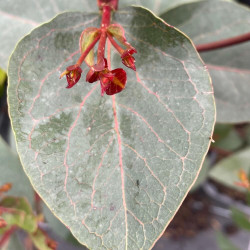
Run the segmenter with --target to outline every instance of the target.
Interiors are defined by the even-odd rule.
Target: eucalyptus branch
[[[250,41],[250,33],[247,33],[242,35],[230,38],[218,41],[204,44],[200,44],[196,45],[196,48],[198,52],[201,52],[213,50],[221,48],[223,48],[231,46],[242,43],[249,41]]]

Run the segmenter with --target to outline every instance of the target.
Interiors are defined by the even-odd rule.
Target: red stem
[[[100,38],[101,36],[101,34],[99,34],[94,40],[81,55],[76,64],[80,66],[83,62],[86,57],[93,48]]]
[[[102,10],[104,6],[108,6],[112,8],[110,9],[117,10],[118,8],[118,0],[97,0],[97,1],[99,8],[100,9]]]
[[[107,35],[111,43],[121,55],[124,51],[125,50],[121,48],[116,42],[113,38],[108,32]]]
[[[196,48],[198,52],[209,51],[209,50],[213,50],[230,46],[234,45],[248,41],[250,41],[250,33],[248,33],[238,36],[227,39],[222,40],[214,42],[203,44],[196,45]]]
[[[10,229],[5,232],[0,240],[0,249],[3,248],[3,247],[6,242],[10,237],[17,229],[17,228],[16,226],[12,226]]]
[[[102,62],[103,58],[104,58],[105,50],[106,41],[107,35],[107,27],[109,26],[111,17],[111,7],[107,5],[108,6],[103,6],[102,20],[101,25],[101,35],[98,48],[97,55],[97,64],[101,62]]]

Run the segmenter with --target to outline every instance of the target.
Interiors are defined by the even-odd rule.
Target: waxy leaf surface
[[[17,42],[25,35],[43,22],[47,21],[61,12],[68,11],[78,11],[80,10],[84,12],[98,12],[97,4],[97,0],[71,0],[70,3],[66,0],[53,0],[48,2],[47,0],[35,0],[37,1],[25,0],[20,1],[12,0],[0,1],[0,28],[1,32],[0,47],[0,66],[6,71],[9,57],[14,49]],[[172,7],[185,2],[190,2],[190,0],[141,0],[119,0],[119,8],[122,7],[132,5],[141,5],[146,7],[158,14],[163,12]]]
[[[68,65],[72,65],[79,56],[78,40],[83,28],[100,26],[100,18],[97,14],[65,13],[34,30],[19,43],[11,58],[8,71],[9,77],[8,99],[13,128],[15,132],[19,154],[24,168],[34,187],[51,209],[69,228],[77,239],[83,244],[93,249],[150,249],[163,232],[182,202],[197,176],[209,146],[214,124],[215,114],[213,93],[208,73],[189,39],[180,32],[164,23],[150,12],[141,8],[128,8],[115,13],[112,20],[123,25],[128,41],[137,49],[136,62],[137,72],[127,69],[127,86],[120,94],[101,97],[100,83],[91,84],[84,81],[84,77],[70,90],[65,88],[66,80],[59,80],[60,75]],[[111,69],[123,67],[119,55],[112,50],[110,57]],[[83,65],[83,72],[87,72],[87,68]]]
[[[249,86],[250,78],[250,41],[242,44],[218,50],[200,53],[207,66],[213,82],[217,112],[217,122],[230,123],[238,123],[250,121],[250,114],[249,110],[250,104],[250,90]],[[227,1],[200,1],[182,5],[169,11],[161,16],[167,22],[177,27],[188,35],[189,35],[195,44],[201,44],[218,41],[247,33],[250,31],[250,10],[236,3]]]

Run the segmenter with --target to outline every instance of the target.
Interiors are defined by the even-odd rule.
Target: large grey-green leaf
[[[3,69],[7,68],[8,59],[18,40],[29,32],[41,23],[47,21],[59,13],[68,10],[88,12],[98,11],[97,4],[97,0],[71,0],[70,2],[65,0],[54,0],[49,2],[46,0],[35,0],[37,1],[25,0],[20,1],[12,0],[0,1],[0,28],[1,32],[0,47],[0,65]],[[134,4],[144,6],[154,11],[159,14],[176,5],[186,2],[190,2],[190,0],[145,0],[119,0],[119,7],[122,7]]]
[[[250,80],[250,41],[243,44],[210,52],[201,53],[201,55],[207,65],[213,81],[217,110],[217,122],[232,123],[244,122],[250,120],[250,115],[249,108],[250,104],[249,100],[250,92],[249,84]],[[165,13],[162,17],[169,23],[177,27],[186,33],[191,37],[195,44],[207,43],[229,38],[249,32],[250,22],[250,10],[234,2],[224,1],[216,1],[201,1],[182,5]]]
[[[164,12],[173,7],[184,3],[190,2],[193,0],[145,0],[121,0],[118,2],[120,2],[119,4],[121,7],[131,5],[138,5],[143,6],[149,9],[158,15]]]
[[[247,148],[237,153],[236,153],[229,157],[217,163],[211,171],[210,170],[209,176],[213,179],[225,185],[241,191],[246,191],[246,189],[239,186],[234,183],[239,182],[241,182],[239,178],[239,172],[241,169],[245,171],[248,175],[250,172],[250,147]]]
[[[91,248],[98,249],[149,249],[163,232],[194,182],[209,146],[214,123],[214,102],[212,89],[208,74],[189,39],[173,28],[168,26],[145,9],[137,8],[130,8],[114,14],[113,21],[123,25],[129,42],[139,51],[136,57],[137,73],[127,69],[128,80],[125,90],[115,96],[101,96],[99,83],[89,84],[82,80],[72,89],[65,89],[66,80],[58,80],[62,71],[77,60],[78,38],[84,27],[99,26],[100,18],[97,14],[65,13],[36,29],[19,43],[11,58],[8,71],[9,77],[8,99],[13,128],[15,131],[18,149],[23,165],[35,188],[51,209],[70,229],[79,241]],[[121,66],[121,62],[117,63],[118,56],[112,53],[112,68]]]
[[[0,28],[1,32],[0,47],[0,65],[3,69],[7,68],[8,59],[16,44],[20,38],[21,38],[41,23],[47,21],[53,17],[57,14],[66,10],[78,10],[80,9],[85,12],[94,11],[98,11],[97,4],[95,0],[71,0],[70,2],[67,0],[54,0],[50,1],[44,0],[37,0],[33,1],[29,0],[18,1],[12,0],[6,1],[0,1]]]

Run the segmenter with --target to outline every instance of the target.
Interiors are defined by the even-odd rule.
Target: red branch
[[[250,33],[247,33],[242,35],[230,38],[218,41],[209,43],[196,45],[196,48],[198,52],[209,51],[209,50],[213,50],[226,47],[231,46],[248,41],[250,41]]]

